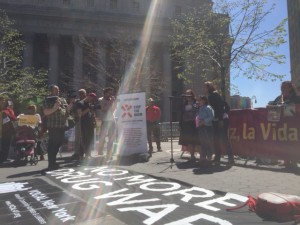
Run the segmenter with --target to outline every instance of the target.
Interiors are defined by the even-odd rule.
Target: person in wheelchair
[[[36,112],[36,106],[34,105],[28,105],[27,110],[26,108],[26,113],[18,115],[17,120],[18,118],[18,125],[16,131],[16,136],[15,140],[16,144],[16,152],[18,156],[18,157],[22,159],[27,158],[27,156],[31,157],[31,162],[34,163],[38,161],[36,154],[36,150],[38,139],[37,140],[39,129],[41,126],[41,119],[40,115]]]

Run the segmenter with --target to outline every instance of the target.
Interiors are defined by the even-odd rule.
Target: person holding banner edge
[[[300,96],[297,95],[296,89],[291,81],[283,81],[281,84],[281,94],[273,101],[268,103],[271,105],[275,105],[292,104],[300,104]],[[297,168],[297,160],[284,160],[283,164],[282,165],[289,169]]]

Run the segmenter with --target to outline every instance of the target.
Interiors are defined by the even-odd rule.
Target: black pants
[[[160,128],[159,123],[155,122],[147,122],[147,138],[149,146],[149,151],[153,151],[152,140],[152,134],[153,134],[157,147],[158,150],[161,150],[160,135]]]
[[[214,150],[215,156],[214,160],[216,161],[220,161],[221,155],[221,149],[223,145],[224,149],[228,155],[229,160],[233,160],[233,155],[230,143],[229,142],[228,136],[229,120],[227,119],[225,119],[221,121],[213,121],[213,134]]]
[[[94,130],[93,124],[83,123],[81,123],[81,137],[82,142],[83,142],[79,151],[79,155],[82,156],[90,156],[91,152],[91,149],[93,146]]]
[[[61,147],[64,141],[65,128],[49,128],[48,131],[49,135],[48,148],[48,167],[50,168],[55,166],[56,162],[56,157],[60,147]]]
[[[10,148],[11,142],[13,137],[13,133],[4,133],[5,132],[7,131],[4,131],[2,137],[1,142],[0,160],[0,162],[3,162],[7,160]]]

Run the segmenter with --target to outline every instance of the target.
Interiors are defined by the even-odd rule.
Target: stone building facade
[[[169,121],[170,113],[169,96],[180,95],[185,87],[176,77],[174,66],[170,56],[169,42],[170,26],[170,19],[181,13],[187,12],[191,8],[200,6],[204,4],[211,4],[212,0],[0,0],[0,8],[6,11],[10,18],[14,19],[16,27],[23,35],[25,46],[23,56],[23,65],[49,69],[49,84],[66,84],[64,87],[75,90],[84,87],[84,81],[88,80],[97,87],[95,91],[101,96],[102,88],[110,84],[111,80],[106,74],[112,66],[109,57],[111,40],[120,39],[124,33],[138,46],[142,44],[146,35],[150,36],[147,50],[153,61],[147,62],[155,66],[160,75],[160,79],[164,85],[162,93],[158,96],[163,115],[163,121]],[[85,63],[88,54],[80,41],[83,36],[94,40],[100,40],[102,44],[97,56],[92,58],[95,64],[101,64],[103,69],[98,69]],[[201,89],[201,80],[194,81],[192,87],[198,94]],[[126,65],[116,71],[122,76],[130,66]],[[154,19],[151,30],[147,31],[151,15]]]
[[[300,56],[299,51],[300,53],[300,26],[299,22],[300,16],[300,0],[287,0],[288,16],[289,39],[290,47],[290,54],[291,74],[291,78],[292,82],[296,85],[297,89],[300,94]]]

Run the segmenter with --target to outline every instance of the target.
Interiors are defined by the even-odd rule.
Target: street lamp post
[[[257,99],[256,96],[252,96],[251,101],[251,108],[254,108],[254,103],[257,104],[255,103],[257,103]],[[253,104],[253,100],[254,102]]]

